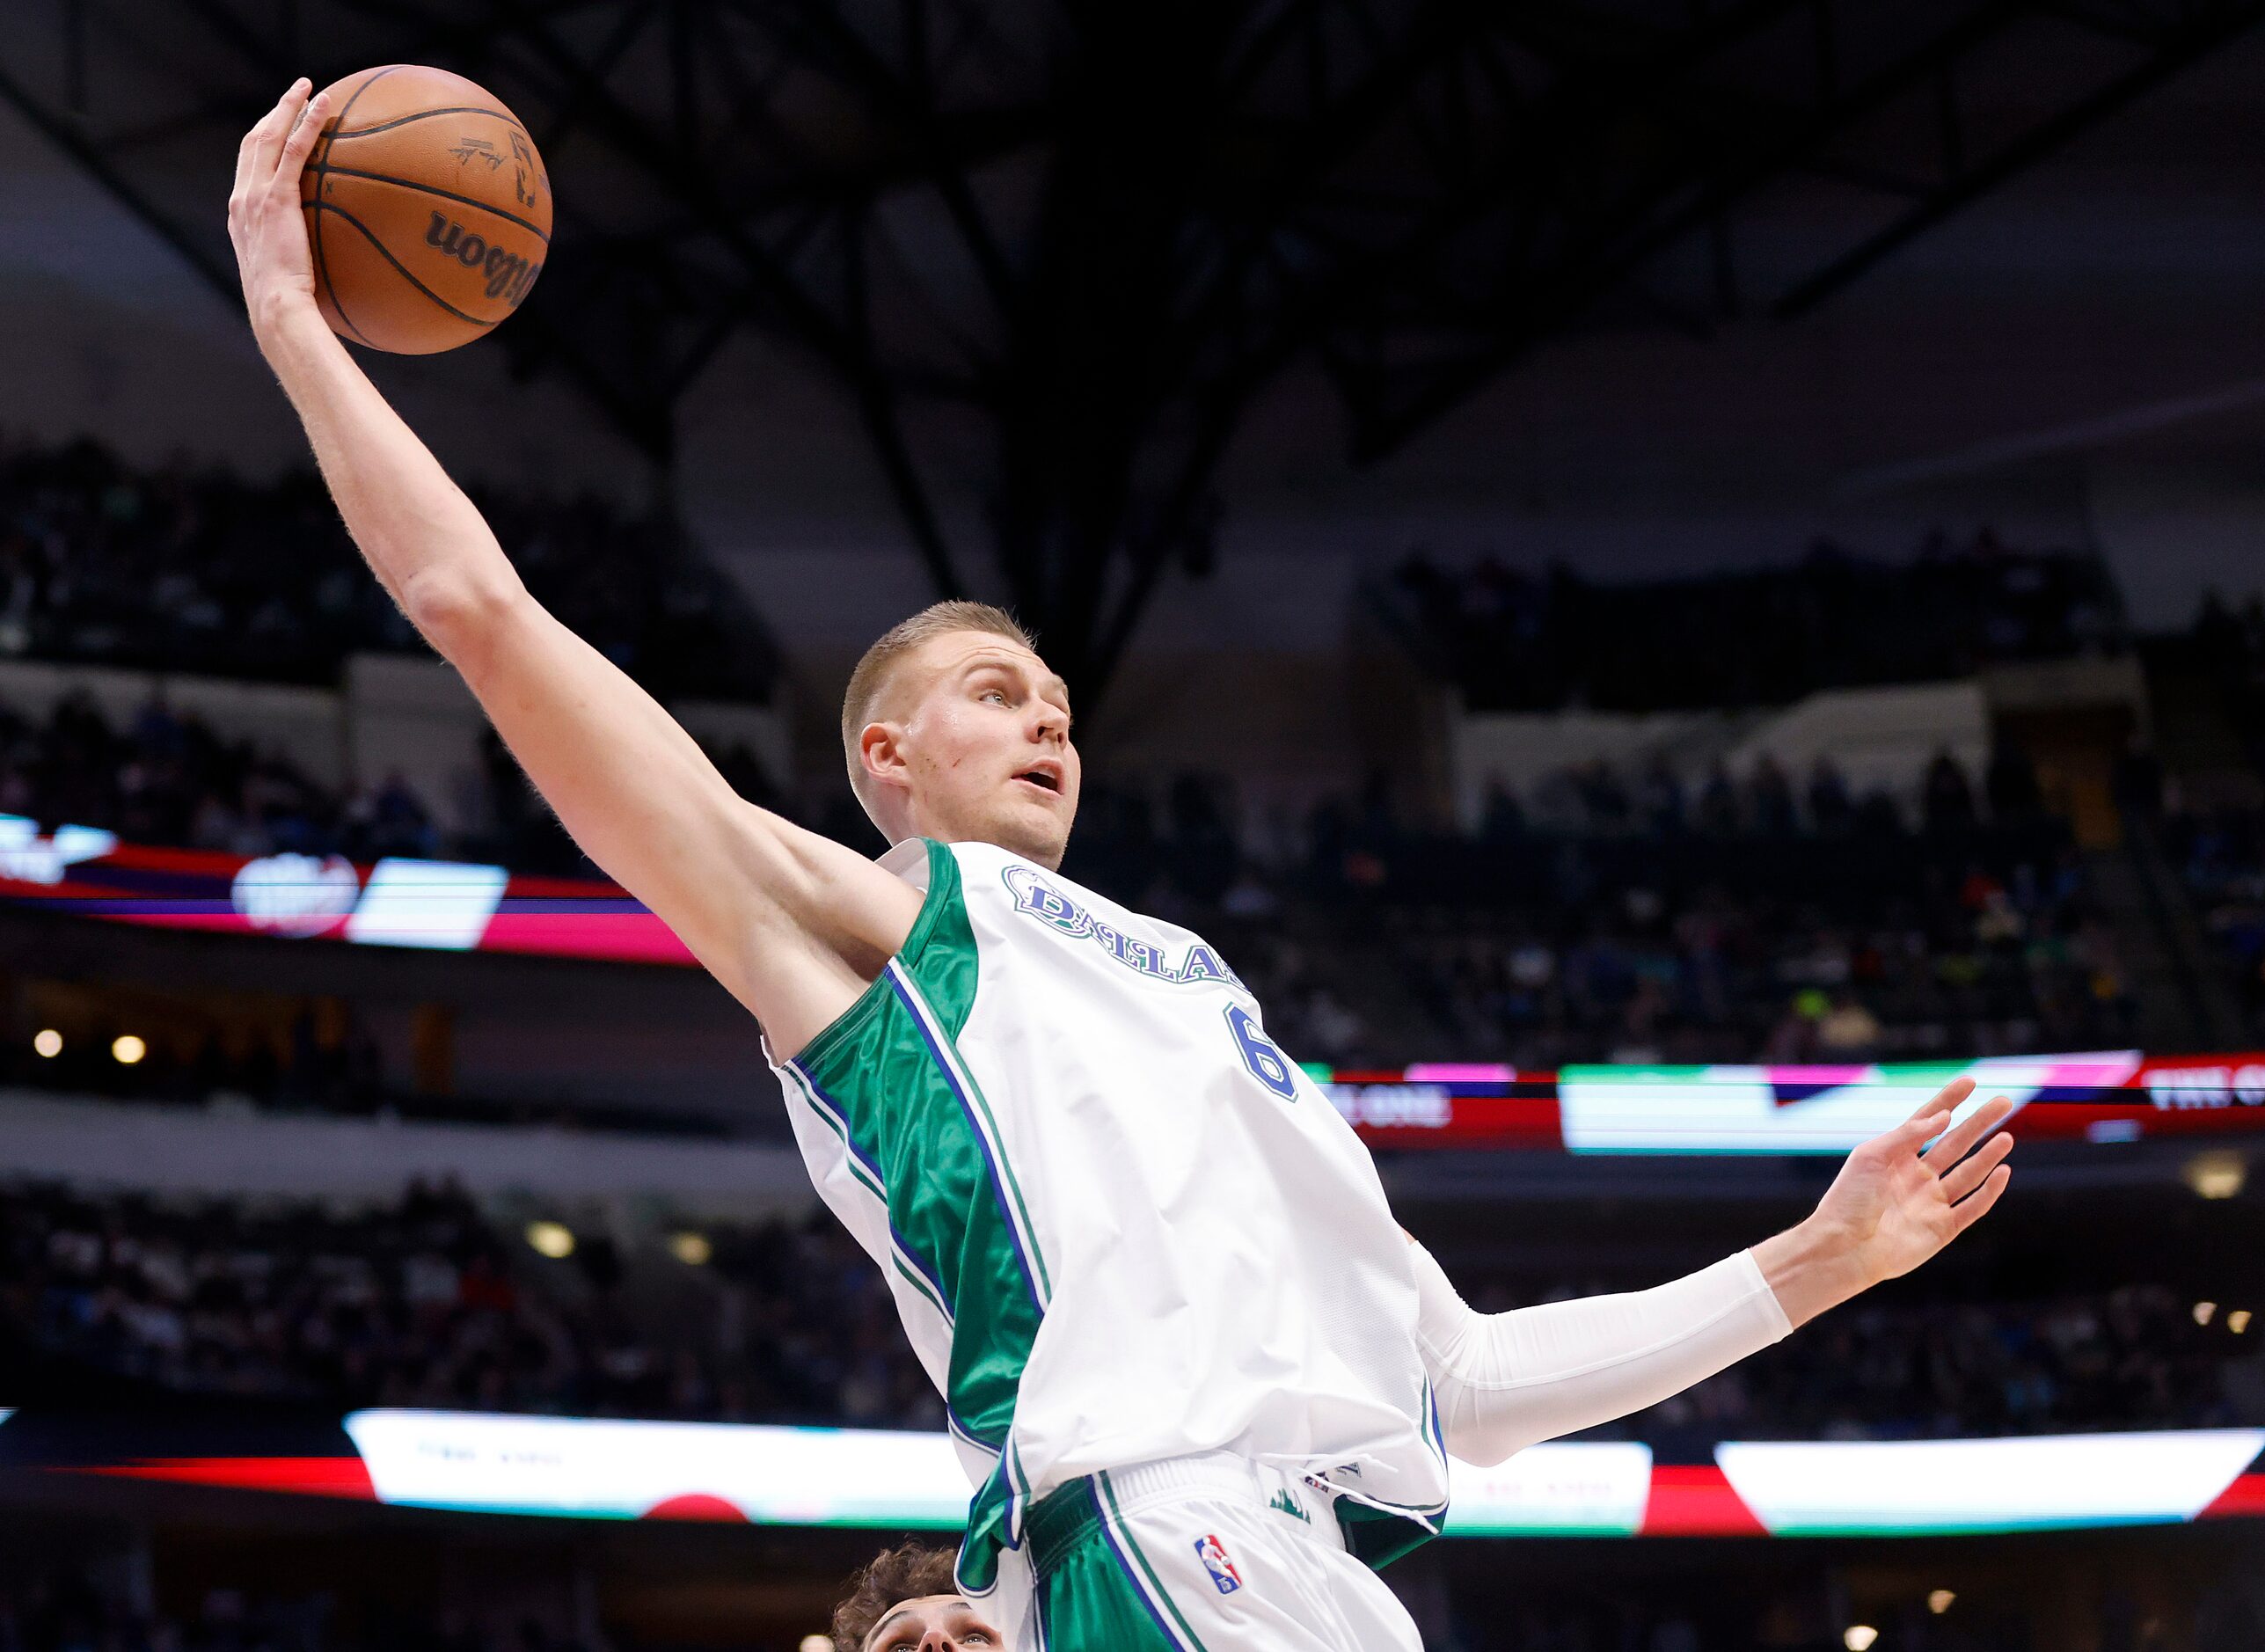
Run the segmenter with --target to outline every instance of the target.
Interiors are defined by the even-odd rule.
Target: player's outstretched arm
[[[1414,1245],[1420,1305],[1417,1334],[1450,1451],[1467,1460],[1489,1466],[1534,1443],[1591,1428],[1656,1403],[1776,1341],[1808,1319],[1879,1283],[1911,1271],[1985,1215],[2007,1184],[2011,1137],[1997,1132],[2013,1108],[2000,1099],[1950,1129],[1954,1108],[1972,1093],[1970,1079],[1948,1085],[1903,1124],[1855,1150],[1809,1219],[1748,1251],[1651,1290],[1554,1303],[1491,1316],[1469,1310],[1429,1253]]]
[[[297,409],[344,522],[377,578],[423,635],[463,676],[511,749],[578,843],[603,869],[661,916],[712,972],[762,1020],[781,1053],[790,1053],[846,1008],[910,930],[918,896],[854,852],[763,812],[737,797],[686,733],[630,678],[557,621],[529,595],[480,514],[353,361],[318,311],[298,179],[327,112],[303,79],[245,138],[228,215],[252,323],[261,349]]]

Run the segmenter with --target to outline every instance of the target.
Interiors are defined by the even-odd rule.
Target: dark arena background
[[[496,336],[445,357],[360,359],[484,508],[535,595],[669,705],[745,797],[872,853],[835,727],[849,666],[884,627],[941,595],[1011,603],[1072,687],[1090,780],[1066,874],[1211,937],[1376,1154],[1395,1210],[1482,1309],[1650,1285],[1750,1244],[1806,1212],[1845,1152],[1962,1071],[2019,1102],[2015,1181],[1990,1222],[1937,1260],[1664,1405],[1458,1477],[1445,1534],[1385,1573],[1443,1652],[2226,1652],[2265,1643],[2265,4],[2233,0],[9,0],[0,28],[0,1652],[818,1652],[842,1581],[886,1540],[957,1531],[968,1493],[880,1276],[811,1194],[752,1020],[574,846],[354,553],[246,325],[223,216],[237,140],[293,77],[428,62],[488,86],[523,118],[551,169],[557,230],[538,285]]]

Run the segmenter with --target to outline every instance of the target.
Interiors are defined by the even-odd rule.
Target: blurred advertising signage
[[[2003,1531],[2192,1521],[2208,1513],[2258,1512],[2252,1467],[2265,1445],[2265,1429],[2212,1429],[1971,1440],[1723,1444],[1716,1448],[1717,1465],[1741,1500],[1772,1535],[1808,1535]]]
[[[393,858],[364,867],[341,857],[283,853],[257,858],[125,844],[106,832],[67,824],[44,833],[28,819],[0,815],[0,898],[110,921],[158,927],[450,951],[480,950],[690,966],[694,958],[661,921],[614,885],[596,881],[524,877],[492,866]]]
[[[2265,1429],[2243,1429],[1901,1442],[1722,1443],[1705,1463],[1663,1464],[1639,1443],[1558,1442],[1535,1446],[1490,1469],[1453,1463],[1448,1537],[1894,1534],[2050,1530],[2265,1515]],[[50,1469],[159,1481],[358,1498],[402,1507],[582,1518],[718,1521],[790,1525],[957,1531],[969,1488],[948,1435],[870,1430],[661,1422],[373,1409],[345,1419],[354,1456],[334,1458],[135,1458],[111,1464],[46,1462]]]
[[[2265,1054],[2152,1056],[2124,1050],[1918,1064],[1844,1065],[1571,1066],[1551,1074],[1472,1064],[1423,1064],[1396,1072],[1307,1069],[1341,1113],[1376,1146],[1393,1148],[1552,1148],[1588,1154],[1839,1154],[1904,1120],[1953,1078],[1972,1077],[1976,1090],[1962,1114],[2000,1094],[2019,1104],[2009,1128],[2020,1137],[2113,1144],[2154,1137],[2265,1130]]]
[[[605,1518],[709,1518],[799,1525],[957,1529],[963,1522],[970,1489],[949,1436],[871,1430],[611,1421],[375,1409],[349,1415],[345,1425],[380,1502],[427,1508]]]
[[[1373,1144],[1392,1147],[1515,1148],[1555,1150],[1562,1146],[1558,1075],[1496,1066],[1458,1064],[1424,1064],[1399,1071],[1356,1071],[1310,1064],[1306,1068],[1341,1115]]]
[[[1562,1138],[1571,1151],[1625,1153],[1752,1152],[1769,1154],[1842,1153],[1905,1120],[1952,1079],[1969,1076],[1976,1087],[1956,1116],[1962,1117],[1996,1096],[2006,1096],[2024,1109],[2044,1096],[2081,1107],[2097,1098],[2121,1120],[2139,1099],[2127,1091],[2144,1064],[2136,1050],[1890,1066],[1713,1066],[1695,1068],[1572,1067],[1558,1075]],[[2042,1133],[2081,1134],[2081,1126]]]

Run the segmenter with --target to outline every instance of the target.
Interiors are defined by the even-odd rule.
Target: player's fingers
[[[329,114],[325,94],[317,93],[306,103],[282,148],[279,160],[277,176],[279,179],[296,186],[310,151]]]
[[[2011,1166],[2001,1164],[1991,1172],[1980,1188],[1953,1209],[1953,1238],[1962,1232],[1982,1218],[1995,1203],[2010,1181]]]
[[[1889,1152],[1899,1156],[1914,1152],[1947,1127],[1953,1115],[1949,1111],[1937,1109],[1916,1115],[1888,1134],[1883,1139]]]
[[[1974,1112],[1934,1143],[1923,1157],[1938,1167],[1953,1164],[1966,1155],[1976,1143],[1999,1128],[2013,1115],[2013,1103],[2000,1096]]]
[[[253,144],[253,132],[248,129],[244,138],[240,141],[234,177],[231,188],[231,200],[241,196],[250,169],[250,163]]]
[[[246,183],[254,188],[268,181],[274,174],[281,149],[309,93],[311,83],[303,77],[294,82],[276,105],[252,129],[246,141],[249,150]]]
[[[2013,1149],[2013,1137],[2001,1134],[1984,1144],[1981,1148],[1957,1164],[1940,1179],[1940,1188],[1947,1202],[1956,1203],[1975,1191],[1992,1171],[2007,1158]]]
[[[1913,1123],[1939,1113],[1954,1109],[1969,1097],[1976,1086],[1973,1078],[1962,1076],[1947,1085],[1912,1115],[1907,1122]]]
[[[257,152],[263,132],[278,119],[290,94],[288,88],[286,92],[270,110],[247,129],[239,144],[234,186],[239,194],[253,176],[252,160]]]
[[[254,173],[254,158],[257,154],[263,129],[274,116],[276,110],[272,110],[248,128],[239,144],[233,188],[234,194],[240,197],[252,179]]]

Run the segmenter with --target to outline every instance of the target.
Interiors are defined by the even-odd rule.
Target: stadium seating
[[[698,1420],[940,1428],[935,1394],[897,1334],[883,1280],[829,1217],[568,1238],[559,1259],[560,1224],[517,1234],[456,1188],[416,1183],[392,1202],[345,1211],[311,1200],[176,1199],[18,1183],[0,1196],[0,1332],[79,1393],[96,1377],[127,1393],[191,1394],[347,1408],[383,1405]],[[2203,1322],[2164,1263],[2120,1283],[2093,1277],[2012,1291],[1983,1257],[1961,1258],[1959,1287],[1868,1302],[1663,1405],[1599,1431],[1698,1461],[1721,1438],[1900,1438],[2265,1425],[2265,1359],[2215,1311]],[[1472,1303],[1490,1312],[1574,1294],[1655,1283],[1681,1261],[1629,1260],[1615,1276],[1556,1277],[1450,1250],[1447,1255]]]

